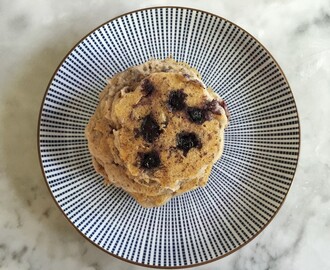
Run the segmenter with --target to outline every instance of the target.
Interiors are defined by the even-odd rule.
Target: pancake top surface
[[[177,181],[193,178],[204,172],[207,166],[214,161],[220,151],[221,131],[225,124],[225,111],[214,111],[212,103],[214,99],[210,95],[199,80],[192,80],[179,73],[156,72],[146,77],[133,89],[116,93],[111,108],[111,118],[116,122],[117,128],[114,132],[114,139],[120,158],[129,172],[134,177],[149,178],[165,186],[177,185]]]

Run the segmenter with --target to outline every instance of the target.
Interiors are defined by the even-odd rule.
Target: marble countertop
[[[326,270],[330,268],[330,167],[330,107],[330,0],[301,1],[265,0],[242,1],[238,0],[212,1],[185,0],[167,1],[163,0],[135,1],[81,1],[48,1],[0,0],[0,7],[0,122],[0,269],[69,269],[92,270],[115,269],[146,269],[123,262],[104,253],[84,239],[66,220],[51,198],[43,179],[39,164],[37,150],[37,121],[41,101],[50,78],[60,61],[78,40],[98,25],[122,13],[142,7],[161,5],[175,5],[195,7],[218,14],[238,24],[260,40],[270,51],[284,70],[295,96],[300,115],[302,130],[301,156],[294,183],[280,212],[269,226],[253,241],[237,252],[221,260],[197,268],[202,270],[211,269],[311,269]]]

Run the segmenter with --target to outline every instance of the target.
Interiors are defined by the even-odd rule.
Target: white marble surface
[[[121,261],[103,253],[79,235],[66,220],[54,203],[44,183],[37,156],[37,122],[40,103],[51,75],[68,50],[84,35],[103,22],[122,13],[138,8],[160,5],[176,5],[196,7],[218,14],[237,23],[259,39],[271,52],[285,71],[295,96],[299,110],[302,129],[302,143],[300,160],[295,180],[284,205],[272,223],[254,240],[239,251],[221,260],[198,268],[205,269],[311,269],[330,270],[330,129],[329,125],[330,109],[330,0],[306,0],[278,1],[262,0],[244,1],[236,0],[216,1],[181,0],[171,1],[112,1],[108,0],[72,1],[63,0],[49,1],[0,0],[0,170],[0,269],[78,269],[82,270],[125,269],[145,269]]]

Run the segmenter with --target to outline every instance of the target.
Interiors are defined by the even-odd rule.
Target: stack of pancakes
[[[224,138],[224,129],[228,123],[228,112],[224,102],[211,88],[206,88],[197,71],[186,64],[177,62],[170,58],[163,60],[151,60],[139,66],[133,67],[112,77],[103,91],[100,95],[100,102],[86,129],[89,149],[93,157],[93,164],[97,172],[104,176],[106,184],[113,184],[123,189],[133,196],[143,207],[153,207],[163,205],[171,198],[206,184],[213,164],[219,159],[223,150]]]

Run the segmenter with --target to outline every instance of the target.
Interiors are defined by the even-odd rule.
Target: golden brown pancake
[[[100,95],[100,102],[86,129],[89,149],[93,157],[93,164],[97,172],[104,176],[106,184],[113,184],[124,189],[144,207],[153,207],[163,205],[173,197],[205,185],[213,165],[219,158],[223,150],[224,130],[228,123],[227,110],[224,102],[211,88],[206,88],[196,70],[183,63],[179,63],[170,58],[163,60],[151,60],[139,66],[133,67],[114,76]]]

